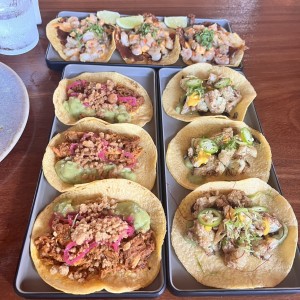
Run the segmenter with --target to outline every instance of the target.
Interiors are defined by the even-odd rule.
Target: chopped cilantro
[[[97,34],[100,37],[102,37],[104,30],[102,26],[95,24],[91,24],[88,29],[88,30],[93,32]]]
[[[214,31],[207,28],[206,28],[200,33],[196,33],[195,36],[196,41],[200,44],[208,49],[210,49],[212,46],[212,44],[214,36]]]

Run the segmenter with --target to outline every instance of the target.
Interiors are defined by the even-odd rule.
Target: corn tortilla
[[[89,82],[93,82],[106,83],[107,80],[111,80],[116,84],[124,86],[134,91],[144,98],[144,103],[139,107],[137,111],[130,113],[131,117],[130,123],[138,125],[142,127],[152,119],[153,113],[153,108],[151,100],[148,94],[144,88],[140,84],[128,77],[123,75],[116,72],[101,72],[99,73],[83,73],[73,78],[69,79],[65,79],[61,80],[53,95],[53,101],[55,109],[55,114],[61,122],[67,125],[73,125],[80,121],[73,116],[68,113],[68,112],[64,107],[64,102],[68,100],[67,90],[67,86],[77,80],[85,80]],[[103,120],[104,123],[109,124],[109,123]]]
[[[261,143],[257,147],[257,157],[248,159],[251,167],[244,172],[235,176],[223,174],[219,176],[207,176],[203,179],[202,184],[213,181],[232,180],[240,180],[253,177],[257,177],[267,182],[269,178],[272,158],[270,147],[264,136],[259,132],[251,128],[243,122],[234,121],[227,119],[204,117],[190,123],[180,130],[173,139],[169,143],[166,155],[166,163],[170,172],[176,181],[182,186],[192,190],[201,184],[196,184],[189,180],[190,169],[185,166],[184,158],[190,145],[192,138],[205,137],[209,137],[217,133],[221,132],[223,128],[231,127],[239,130],[245,127],[249,129],[253,137]]]
[[[132,124],[112,124],[106,125],[101,120],[94,118],[85,118],[67,130],[68,131],[104,132],[110,132],[128,136],[139,136],[141,140],[139,144],[143,149],[138,159],[138,166],[134,171],[136,178],[136,182],[144,186],[150,190],[153,188],[155,182],[156,176],[157,149],[150,135],[143,129],[139,126]],[[65,140],[63,132],[53,137],[50,141],[45,152],[42,163],[44,175],[51,186],[52,185],[57,191],[64,192],[74,187],[74,185],[63,182],[56,173],[54,167],[57,160],[52,148],[52,147],[61,143]]]
[[[223,182],[225,181],[207,183],[199,187],[184,198],[176,211],[173,221],[171,237],[173,247],[179,259],[187,271],[200,283],[204,285],[218,288],[235,289],[240,289],[264,287],[273,287],[277,285],[285,278],[292,268],[297,245],[298,233],[298,227],[296,217],[291,206],[286,199],[262,180],[254,178],[233,182]],[[269,260],[263,261],[251,255],[245,267],[241,270],[233,269],[226,267],[221,256],[217,255],[207,256],[200,247],[188,240],[186,233],[187,224],[188,220],[194,219],[191,212],[191,208],[197,199],[205,192],[217,190],[221,192],[229,192],[234,189],[243,191],[248,195],[252,195],[259,192],[263,192],[266,196],[254,198],[252,202],[253,206],[258,205],[267,207],[269,212],[277,217],[279,221],[288,227],[288,234],[286,239],[276,248],[272,251],[272,255]]]
[[[162,246],[166,231],[166,218],[161,203],[154,194],[147,189],[136,183],[123,179],[107,179],[83,185],[59,196],[44,209],[38,216],[34,224],[31,239],[31,247],[30,245],[31,256],[37,271],[44,281],[53,287],[66,293],[79,294],[89,294],[104,289],[113,293],[119,293],[128,292],[148,286],[156,277],[160,270],[161,254]],[[147,268],[136,272],[129,271],[119,272],[117,274],[108,276],[103,279],[94,277],[80,283],[58,274],[52,275],[50,273],[51,266],[44,264],[39,257],[38,252],[34,244],[34,240],[38,237],[45,234],[50,231],[49,223],[56,205],[70,198],[72,205],[78,205],[100,196],[106,196],[119,202],[129,200],[136,203],[150,215],[150,225],[155,235],[156,248],[148,260],[150,269]]]
[[[184,76],[193,75],[203,80],[208,78],[210,73],[214,73],[220,76],[231,79],[236,89],[241,93],[242,97],[241,101],[232,109],[229,115],[229,118],[239,121],[243,121],[248,108],[257,95],[252,85],[243,75],[236,71],[227,67],[221,66],[213,66],[207,63],[197,63],[183,69],[171,78],[163,92],[162,101],[165,112],[170,116],[181,121],[189,122],[202,117],[198,114],[181,114],[176,112],[176,108],[180,101],[181,97],[185,95],[185,91],[180,86],[180,81]],[[206,115],[216,116],[216,114],[212,114],[208,112]]]
[[[57,26],[59,22],[62,18],[57,18],[53,20],[52,20],[47,24],[46,29],[46,35],[48,39],[53,47],[58,53],[63,60],[68,61],[70,60],[65,54],[63,51],[65,47],[61,42],[60,38],[58,37],[57,30]],[[114,33],[112,33],[111,37],[111,41],[110,45],[105,54],[102,58],[98,58],[93,61],[94,62],[108,62],[116,48],[114,37]]]

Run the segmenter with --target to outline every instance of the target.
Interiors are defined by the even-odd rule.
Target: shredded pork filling
[[[155,249],[154,233],[151,229],[146,232],[135,232],[133,226],[130,221],[114,214],[116,203],[114,200],[110,201],[105,197],[98,203],[81,204],[76,212],[69,213],[65,216],[58,213],[54,213],[51,223],[51,232],[45,235],[38,237],[34,242],[37,248],[40,259],[46,264],[51,266],[50,273],[65,276],[72,280],[76,280],[82,282],[93,276],[98,276],[102,279],[108,275],[113,275],[121,271],[137,271],[148,267],[148,258]]]
[[[223,257],[225,265],[231,268],[238,269],[242,269],[247,263],[250,255],[254,256],[261,260],[268,260],[271,256],[274,249],[285,239],[287,232],[287,227],[281,223],[275,216],[268,212],[265,207],[257,206],[252,206],[252,200],[242,191],[234,190],[227,194],[216,191],[207,192],[197,199],[191,209],[195,219],[192,226],[188,231],[187,235],[199,245],[208,256],[216,255],[220,252]],[[281,232],[284,228],[285,234]],[[216,211],[219,218],[216,218]]]
[[[132,170],[136,168],[138,163],[137,159],[143,149],[139,145],[140,139],[137,135],[132,137],[120,135],[115,133],[103,132],[97,133],[89,132],[68,131],[64,133],[65,139],[63,143],[57,145],[52,148],[58,160],[65,159],[76,163],[83,168],[88,168],[97,170],[96,178],[102,178],[106,177],[113,178],[119,176],[120,171],[126,168]],[[104,168],[109,165],[114,166],[114,168],[107,174],[104,170]]]

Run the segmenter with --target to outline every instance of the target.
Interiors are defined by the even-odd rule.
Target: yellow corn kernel
[[[205,230],[208,232],[210,232],[212,229],[212,227],[210,226],[204,226]]]
[[[268,219],[263,219],[264,227],[265,227],[263,233],[263,235],[267,235],[270,231],[270,223]]]
[[[245,220],[245,216],[241,214],[239,214],[238,217],[241,222],[243,222]]]
[[[207,163],[208,160],[211,155],[210,153],[207,153],[202,150],[200,150],[200,152],[198,154],[195,165],[197,167],[201,166],[203,164]]]
[[[191,94],[191,95],[187,97],[187,102],[186,102],[188,106],[196,106],[200,100],[200,95],[196,93],[195,93]]]

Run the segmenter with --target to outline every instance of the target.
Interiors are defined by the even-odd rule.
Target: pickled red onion
[[[69,265],[73,265],[80,260],[88,253],[99,244],[96,242],[91,243],[87,249],[86,249],[78,255],[78,256],[71,260],[69,258],[69,250],[73,248],[73,247],[77,245],[76,242],[72,241],[66,247],[64,251],[63,258],[66,264]]]
[[[118,96],[118,101],[120,102],[124,102],[122,103],[126,102],[130,105],[133,106],[137,106],[137,99],[136,97],[128,96],[124,97]]]

